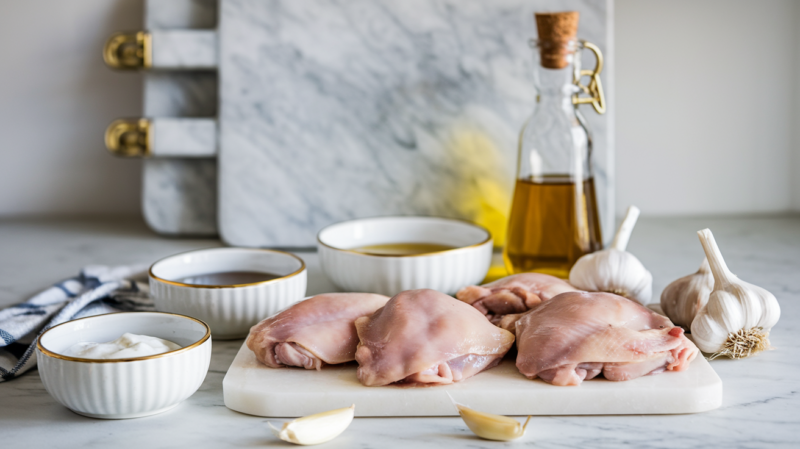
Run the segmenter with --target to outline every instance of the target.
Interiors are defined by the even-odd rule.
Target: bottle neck
[[[531,45],[534,50],[534,82],[540,102],[572,105],[571,98],[579,89],[573,82],[574,74],[580,70],[580,44],[576,39],[563,41],[543,40],[532,40]]]
[[[562,106],[567,105],[572,106],[572,96],[578,91],[578,87],[573,84],[572,72],[573,68],[571,64],[562,69],[550,69],[540,66],[535,67],[534,76],[535,87],[541,103],[554,103]]]
[[[591,142],[587,131],[573,103],[573,97],[580,89],[573,82],[574,73],[580,68],[579,59],[574,53],[568,55],[558,67],[547,67],[541,63],[540,52],[535,52],[534,83],[538,97],[536,107],[520,133],[518,172],[518,178],[538,182],[576,182],[591,178]]]

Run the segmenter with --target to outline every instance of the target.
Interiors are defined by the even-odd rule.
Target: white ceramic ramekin
[[[370,292],[392,296],[404,290],[430,288],[452,295],[463,287],[480,283],[488,272],[492,254],[492,238],[488,230],[473,224],[457,220],[432,217],[379,217],[349,221],[325,227],[317,236],[319,254],[322,268],[334,284],[346,291]],[[457,248],[418,255],[404,256],[389,256],[365,254],[351,250],[363,246],[394,243],[431,243],[452,246]]]
[[[245,248],[214,248],[188,252],[168,257],[153,264],[149,271],[150,283],[150,292],[157,310],[188,315],[202,320],[210,326],[215,339],[245,338],[251,327],[263,319],[303,299],[306,291],[307,275],[305,264],[302,259],[290,253],[272,250]],[[180,279],[205,274],[231,271],[251,271],[275,274],[281,278],[255,283],[234,285],[199,285],[182,283]]]
[[[209,367],[212,341],[209,327],[201,321],[187,316],[155,312],[124,312],[89,317],[66,322],[47,330],[40,336],[37,346],[38,369],[45,388],[56,400],[74,412],[88,417],[110,419],[134,418],[165,412],[191,396],[202,384]],[[86,359],[62,355],[73,345],[80,342],[107,342],[115,340],[125,332],[167,339],[176,343],[182,348],[167,353],[128,359]]]

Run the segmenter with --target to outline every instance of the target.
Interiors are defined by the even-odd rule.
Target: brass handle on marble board
[[[103,57],[106,64],[112,68],[122,70],[133,70],[150,68],[152,65],[152,41],[150,33],[140,31],[135,33],[115,33],[106,41],[103,51]]]
[[[587,95],[586,97],[581,97],[580,92],[573,95],[573,105],[587,104],[591,104],[598,114],[604,114],[606,110],[605,99],[600,77],[603,67],[603,57],[600,49],[596,46],[584,40],[581,41],[584,48],[591,50],[595,55],[597,63],[593,70],[581,70],[575,73],[573,83],[579,87],[581,92]],[[591,77],[588,85],[581,84],[581,80],[585,76]]]
[[[149,119],[123,119],[117,120],[111,123],[106,130],[105,135],[105,144],[108,151],[117,156],[124,157],[146,157],[151,155],[152,141],[151,123]]]

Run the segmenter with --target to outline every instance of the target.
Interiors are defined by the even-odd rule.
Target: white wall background
[[[141,115],[142,82],[139,73],[114,73],[103,64],[101,51],[105,40],[114,31],[141,29],[144,9],[141,0],[0,0],[0,147],[3,157],[0,167],[0,215],[139,213],[140,161],[116,159],[105,151],[103,141],[104,128],[115,118]]]
[[[794,86],[795,100],[791,126],[794,130],[794,140],[793,151],[794,155],[791,174],[793,181],[793,211],[800,211],[800,84],[795,80]],[[800,25],[795,25],[794,35],[792,39],[795,44],[794,50],[795,66],[794,76],[800,76]],[[800,5],[795,4],[794,19],[795,24],[800,23]]]
[[[800,134],[800,91],[797,87],[800,73],[800,1],[712,0],[690,1],[616,0],[616,138],[617,208],[619,214],[630,204],[637,204],[644,213],[654,215],[712,213],[780,212],[800,208]]]
[[[620,211],[634,203],[649,215],[718,213],[777,212],[800,209],[800,87],[800,2],[793,0],[671,0],[615,0],[616,75],[617,147],[617,206]],[[116,159],[105,152],[101,134],[113,118],[141,115],[141,80],[138,74],[113,72],[104,66],[100,54],[103,42],[114,31],[142,28],[142,0],[0,0],[0,146],[4,157],[0,169],[0,215],[139,213],[140,162]]]

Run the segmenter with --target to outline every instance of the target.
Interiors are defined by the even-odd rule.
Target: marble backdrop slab
[[[313,247],[316,232],[325,225],[352,218],[382,215],[434,215],[472,220],[488,226],[502,242],[514,182],[518,131],[535,105],[529,40],[536,32],[532,12],[574,9],[581,12],[580,36],[598,45],[608,57],[604,80],[609,80],[614,61],[609,46],[610,3],[602,0],[417,0],[413,1],[363,0],[332,2],[325,0],[220,0],[219,20],[220,150],[218,165],[220,234],[228,244],[249,246]],[[594,136],[596,174],[606,237],[613,224],[613,195],[612,102],[605,117],[584,109]]]
[[[145,160],[143,165],[142,208],[145,219],[152,229],[162,234],[179,235],[213,235],[217,233],[217,169],[216,158],[166,158],[156,157]],[[164,71],[146,72],[144,79],[144,113],[146,117],[204,117],[217,118],[217,75],[215,71],[201,71]],[[147,0],[145,4],[145,29],[150,31],[183,29],[215,29],[217,21],[217,0]]]

